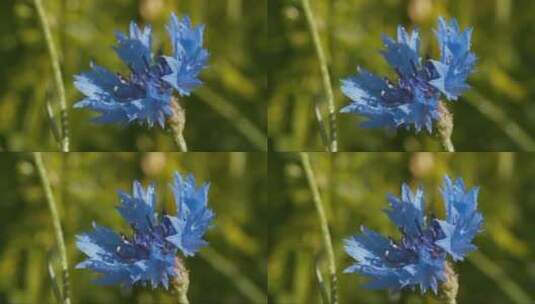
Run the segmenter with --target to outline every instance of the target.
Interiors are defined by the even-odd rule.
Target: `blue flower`
[[[76,240],[77,247],[89,258],[75,267],[81,269],[89,269],[104,274],[96,283],[105,284],[121,284],[128,287],[138,283],[146,285],[150,284],[153,289],[161,285],[167,289],[172,278],[180,275],[177,271],[177,254],[179,250],[185,256],[192,256],[208,243],[201,239],[213,221],[214,214],[207,206],[208,185],[204,185],[197,189],[195,183],[195,179],[190,175],[185,179],[176,172],[173,188],[177,205],[177,211],[175,216],[167,215],[161,216],[155,211],[156,199],[156,191],[155,186],[151,185],[145,190],[139,182],[135,181],[133,185],[133,194],[119,192],[120,204],[117,209],[122,217],[132,228],[132,233],[128,236],[114,232],[110,229],[97,225],[93,222],[93,231],[77,235]]]
[[[407,287],[415,289],[418,285],[422,294],[431,289],[436,295],[439,283],[446,281],[445,268],[446,259],[449,254],[454,260],[462,260],[468,253],[476,248],[472,243],[474,237],[480,231],[483,219],[481,214],[477,210],[477,188],[466,192],[463,182],[460,178],[453,182],[446,175],[442,191],[446,207],[447,220],[443,221],[425,215],[423,190],[419,187],[414,194],[407,185],[403,184],[401,198],[389,196],[390,209],[384,210],[390,219],[398,228],[402,235],[400,240],[395,241],[380,234],[362,227],[362,234],[345,239],[345,250],[357,262],[348,268],[344,272],[355,272],[367,276],[372,279],[364,287],[375,289],[393,289],[397,290]]]
[[[418,31],[413,31],[410,35],[402,25],[397,28],[397,41],[387,36],[383,37],[385,49],[382,53],[385,59],[398,75],[398,80],[394,82],[387,79],[378,77],[359,67],[356,74],[342,81],[341,89],[344,94],[353,101],[342,109],[342,113],[356,113],[364,116],[369,119],[361,125],[365,127],[409,128],[413,126],[418,133],[423,127],[432,134],[433,121],[440,119],[439,102],[442,92],[448,100],[454,100],[469,87],[465,82],[474,67],[476,57],[470,50],[471,29],[461,32],[456,21],[452,20],[449,24],[440,17],[437,35],[441,50],[441,61],[423,60],[420,56],[420,36]]]
[[[129,34],[117,33],[118,45],[114,48],[118,56],[128,67],[130,71],[129,75],[125,76],[113,73],[91,62],[91,71],[76,75],[74,83],[77,89],[87,97],[75,104],[75,108],[88,108],[102,114],[93,121],[100,123],[116,123],[125,124],[135,122],[151,127],[155,124],[159,124],[163,129],[166,120],[172,113],[171,99],[174,91],[183,96],[189,95],[191,91],[202,83],[198,78],[199,74],[206,64],[208,57],[208,51],[202,47],[204,26],[192,27],[189,17],[184,17],[181,21],[173,13],[167,28],[170,35],[173,51],[173,56],[155,56],[152,51],[152,32],[151,27],[139,28],[133,21],[130,25]]]

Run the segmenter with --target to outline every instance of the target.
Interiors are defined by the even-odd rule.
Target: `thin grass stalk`
[[[33,0],[38,14],[45,38],[52,66],[55,81],[58,93],[60,109],[61,139],[61,152],[69,152],[69,129],[66,96],[62,78],[62,74],[59,62],[59,58],[52,36],[43,6],[41,0]]]
[[[335,258],[332,242],[327,220],[319,191],[313,171],[311,166],[309,157],[307,153],[301,152],[300,154],[301,160],[308,182],[313,197],[313,201],[320,221],[321,230],[328,261],[328,268],[330,276],[330,304],[337,304],[337,292],[336,288],[337,282]]]
[[[48,99],[45,102],[46,113],[48,120],[53,136],[55,140],[58,144],[60,149],[61,149],[61,132],[62,134],[60,127],[57,125],[55,115],[51,104]]]
[[[330,302],[328,293],[326,285],[324,281],[318,260],[316,260],[315,263],[315,271],[317,284],[320,291],[321,299],[321,303],[323,304],[327,304]]]
[[[330,149],[329,146],[329,136],[327,132],[327,130],[325,130],[325,126],[323,122],[323,118],[321,113],[320,106],[318,101],[315,101],[314,111],[315,113],[316,119],[318,123],[318,126],[322,140],[323,144],[327,153]]]
[[[311,9],[309,0],[301,0],[307,21],[312,37],[319,63],[322,77],[323,85],[326,94],[329,114],[329,131],[330,139],[329,152],[337,152],[338,148],[337,139],[336,112],[334,101],[334,96],[329,73],[326,57],[320,41],[319,34],[313,13]]]
[[[52,254],[48,253],[48,259],[47,266],[48,274],[54,297],[57,302],[60,303],[62,302],[62,297],[61,295],[62,293],[57,283],[58,282],[56,276],[52,262]]]
[[[33,155],[34,159],[41,181],[51,216],[57,244],[59,252],[63,279],[62,294],[62,299],[64,304],[70,304],[70,290],[67,255],[64,238],[59,215],[46,169],[43,163],[41,152],[34,152]]]

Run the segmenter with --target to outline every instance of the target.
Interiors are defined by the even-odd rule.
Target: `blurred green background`
[[[166,52],[170,51],[169,39],[164,26],[173,10],[178,16],[189,15],[195,25],[205,23],[205,46],[210,52],[209,67],[202,72],[200,78],[206,83],[186,99],[187,119],[185,135],[191,151],[257,151],[266,150],[266,109],[265,70],[261,63],[265,57],[266,29],[266,0],[223,0],[215,1],[203,0],[177,1],[159,0],[97,0],[93,1],[73,0],[43,0],[55,42],[59,51],[69,107],[72,151],[177,151],[171,136],[158,127],[151,129],[134,125],[124,128],[114,125],[96,125],[88,121],[97,114],[88,110],[73,109],[72,105],[83,97],[73,86],[73,75],[89,70],[90,60],[111,70],[125,73],[128,69],[118,58],[112,48],[115,43],[115,31],[127,31],[129,22],[133,20],[141,24],[152,24],[154,32],[153,47],[155,51],[162,48]],[[44,103],[48,100],[55,108],[58,104],[50,60],[40,24],[32,0],[2,0],[0,4],[0,108],[3,117],[0,123],[0,150],[11,151],[53,151],[59,149],[51,133]]]
[[[89,270],[75,270],[74,266],[85,258],[75,247],[73,235],[90,230],[92,221],[128,234],[130,228],[121,218],[115,208],[119,204],[117,190],[131,191],[133,179],[140,180],[146,187],[151,181],[157,184],[158,210],[176,210],[169,186],[174,170],[184,173],[192,172],[196,177],[198,183],[210,181],[209,206],[216,212],[215,223],[205,236],[210,245],[201,250],[199,255],[185,259],[190,272],[190,284],[189,295],[191,303],[265,303],[267,235],[266,157],[264,153],[167,153],[44,153],[43,158],[60,210],[70,264],[71,286],[73,296],[72,303],[173,303],[177,301],[162,289],[152,290],[138,286],[131,291],[122,290],[119,286],[97,286],[91,282],[99,276]],[[56,274],[60,273],[52,224],[39,177],[30,154],[14,153],[1,153],[0,161],[0,190],[2,194],[0,208],[0,303],[24,304],[45,303],[55,303],[46,266],[50,260],[56,269]]]
[[[316,18],[323,47],[326,52],[337,110],[351,101],[340,92],[340,80],[355,73],[359,65],[378,75],[393,77],[394,73],[386,64],[379,52],[383,48],[381,34],[394,35],[398,24],[411,28],[418,27],[422,35],[422,55],[436,58],[439,54],[436,40],[433,33],[438,16],[457,17],[462,27],[474,26],[473,49],[478,57],[476,71],[468,80],[474,88],[462,96],[458,102],[450,104],[455,116],[454,121],[453,142],[459,151],[535,151],[535,73],[535,58],[533,54],[535,39],[534,1],[494,0],[481,1],[469,0],[312,0],[311,5]],[[268,76],[270,92],[268,112],[270,145],[277,151],[324,151],[313,111],[316,100],[324,106],[326,101],[318,62],[307,23],[299,0],[271,0],[269,4],[269,39],[271,63]],[[413,131],[400,130],[395,134],[379,129],[364,129],[358,126],[364,119],[356,115],[344,114],[338,116],[339,151],[442,151],[437,139],[426,134],[415,135]],[[325,119],[327,111],[326,106],[323,110]]]
[[[480,186],[479,207],[484,216],[484,231],[476,237],[475,243],[480,249],[470,254],[465,262],[456,263],[455,267],[459,275],[459,290],[458,303],[484,303],[495,304],[510,303],[525,304],[534,303],[533,283],[535,279],[535,192],[535,154],[491,153],[436,153],[332,153],[311,153],[310,158],[326,211],[332,237],[338,273],[338,287],[339,303],[439,303],[430,297],[423,297],[411,292],[406,292],[400,300],[390,299],[386,291],[371,291],[361,287],[367,281],[362,275],[341,273],[354,262],[343,250],[343,239],[360,232],[361,225],[391,236],[396,240],[400,234],[382,210],[387,207],[386,195],[390,193],[399,196],[402,183],[407,181],[413,190],[417,185],[424,185],[426,207],[440,217],[444,214],[441,195],[439,189],[444,175],[463,178],[467,187]],[[269,156],[269,168],[270,222],[268,266],[268,287],[271,303],[319,303],[320,295],[315,276],[315,265],[317,260],[327,282],[328,278],[319,221],[299,156],[295,153],[276,153]]]

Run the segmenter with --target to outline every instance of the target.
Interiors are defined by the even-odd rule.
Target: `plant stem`
[[[321,303],[324,304],[328,304],[330,301],[327,288],[324,282],[320,267],[319,262],[320,261],[316,260],[315,265],[315,270],[316,278],[320,292],[321,298]]]
[[[440,292],[443,300],[443,303],[448,304],[457,304],[456,298],[458,293],[458,277],[453,268],[450,262],[446,262],[444,273],[446,278],[446,280],[441,286]]]
[[[181,152],[187,152],[188,150],[186,141],[183,135],[184,127],[185,127],[186,119],[185,110],[180,103],[178,97],[173,97],[171,101],[172,109],[173,113],[169,119],[169,123],[172,134],[175,141]]]
[[[301,152],[300,154],[302,163],[308,182],[319,219],[322,233],[323,241],[327,254],[331,284],[330,304],[337,304],[337,296],[336,287],[337,283],[336,268],[334,252],[331,238],[327,220],[319,191],[310,162],[309,157],[307,153]]]
[[[323,144],[327,153],[330,149],[329,144],[329,136],[326,130],[325,131],[325,126],[323,122],[323,118],[321,114],[320,106],[318,101],[315,101],[315,108],[314,106],[315,113]]]
[[[58,92],[60,108],[61,137],[61,152],[69,152],[69,131],[67,107],[66,100],[65,89],[63,84],[61,68],[60,67],[58,54],[53,41],[51,32],[41,0],[33,0],[38,13],[42,29],[45,37],[54,75],[54,78]]]
[[[178,289],[177,292],[178,292],[178,296],[177,303],[180,304],[189,304],[189,301],[187,297],[187,289]]]
[[[451,139],[454,124],[453,123],[453,116],[442,102],[439,102],[439,109],[440,117],[437,126],[440,139],[442,144],[444,148],[447,152],[455,152],[455,149]]]
[[[177,294],[177,304],[189,304],[189,301],[187,295],[188,290],[189,286],[189,273],[185,266],[184,261],[178,255],[175,260],[176,262],[175,271],[176,269],[176,275],[172,282],[172,286],[174,290]]]
[[[330,135],[330,144],[328,148],[330,152],[337,152],[338,148],[337,141],[336,110],[334,102],[334,96],[327,64],[327,62],[321,43],[316,23],[311,9],[309,0],[301,0],[302,4],[310,30],[317,55],[319,61],[323,84],[327,99],[329,115]]]
[[[56,240],[60,255],[61,264],[63,279],[62,298],[64,304],[70,304],[70,292],[68,266],[66,249],[60,220],[52,190],[45,167],[43,163],[41,152],[34,152],[33,154],[36,166],[38,170],[42,185],[45,194],[52,220],[55,233]]]

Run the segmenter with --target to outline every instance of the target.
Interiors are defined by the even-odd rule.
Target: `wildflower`
[[[202,47],[204,26],[193,27],[189,18],[185,17],[181,20],[173,13],[167,28],[170,37],[173,50],[172,56],[155,55],[152,51],[152,30],[150,26],[141,29],[135,23],[131,22],[128,35],[121,33],[117,34],[118,45],[114,48],[118,56],[129,67],[129,75],[125,76],[113,73],[91,62],[91,71],[76,75],[74,83],[78,90],[87,97],[75,104],[75,108],[87,108],[102,114],[93,121],[100,123],[119,123],[123,124],[135,122],[151,127],[156,123],[164,128],[166,119],[173,114],[171,102],[174,90],[183,97],[189,95],[191,91],[202,83],[198,78],[199,74],[206,64],[208,57],[208,52]]]
[[[397,41],[387,36],[383,37],[385,49],[382,53],[386,61],[395,71],[398,77],[397,82],[376,76],[364,69],[358,68],[358,73],[342,81],[341,88],[344,94],[353,101],[340,111],[346,113],[356,113],[364,116],[369,119],[361,125],[365,127],[382,127],[393,128],[404,127],[408,129],[413,125],[417,133],[424,127],[431,134],[434,120],[440,119],[441,112],[439,108],[441,93],[449,100],[455,100],[470,87],[465,82],[475,66],[476,57],[470,50],[470,44],[472,29],[467,29],[462,33],[456,20],[452,19],[449,23],[440,17],[436,34],[440,46],[441,54],[440,61],[422,59],[419,54],[420,42],[420,35],[416,30],[409,34],[404,27],[398,25],[397,34]]]
[[[453,182],[446,175],[442,189],[446,210],[447,220],[438,220],[433,215],[429,218],[425,215],[423,189],[419,188],[413,194],[407,185],[403,184],[401,198],[389,195],[390,209],[385,211],[390,219],[398,228],[402,235],[400,240],[396,241],[363,227],[362,234],[345,239],[345,251],[358,262],[344,270],[347,272],[356,272],[372,278],[365,287],[375,289],[400,289],[406,287],[414,289],[418,286],[423,294],[430,288],[436,295],[439,283],[446,282],[446,259],[449,254],[455,261],[461,260],[470,252],[476,249],[472,242],[476,234],[480,231],[483,220],[482,215],[477,210],[477,203],[478,187],[467,191],[461,178]]]
[[[131,286],[137,283],[146,285],[151,284],[153,289],[162,284],[167,290],[170,280],[181,275],[179,270],[184,268],[181,261],[177,256],[178,250],[185,256],[192,256],[208,243],[201,238],[212,223],[214,214],[207,206],[207,196],[209,187],[206,183],[197,189],[193,175],[184,178],[176,172],[172,187],[177,207],[176,215],[159,215],[155,209],[156,201],[156,187],[152,184],[145,189],[137,180],[133,184],[133,194],[119,192],[120,204],[117,209],[122,217],[132,227],[132,233],[128,235],[119,234],[110,229],[97,225],[93,222],[93,231],[77,235],[76,240],[77,247],[88,256],[88,259],[78,264],[75,268],[82,269],[90,269],[104,275],[96,282],[102,284],[121,284],[125,286]]]

